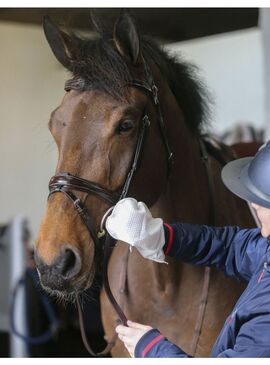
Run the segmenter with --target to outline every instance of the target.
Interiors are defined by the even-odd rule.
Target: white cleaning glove
[[[111,214],[106,221],[106,229],[113,238],[126,242],[137,249],[143,257],[161,263],[165,263],[165,256],[162,248],[165,243],[165,239],[163,225],[163,220],[160,218],[153,218],[147,206],[142,202],[138,202],[132,198],[126,198],[119,201],[115,206]]]

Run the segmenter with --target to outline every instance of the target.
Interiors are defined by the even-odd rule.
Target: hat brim
[[[260,193],[251,181],[248,175],[248,170],[250,163],[254,157],[247,157],[239,159],[230,162],[223,167],[221,174],[222,180],[226,187],[232,192],[236,195],[243,199],[254,203],[267,208],[270,208],[270,201],[264,199],[260,196]]]

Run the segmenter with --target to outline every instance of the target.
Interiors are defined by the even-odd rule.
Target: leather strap
[[[79,198],[72,192],[68,190],[65,190],[64,186],[53,186],[53,188],[50,184],[50,192],[48,198],[53,194],[59,192],[61,192],[65,194],[68,199],[72,202],[75,209],[81,218],[83,222],[87,228],[93,240],[95,248],[95,255],[94,262],[98,264],[100,260],[102,253],[101,251],[102,249],[99,244],[99,240],[96,233],[95,229],[90,218],[90,214],[87,208]],[[65,180],[61,180],[62,185],[64,181]],[[65,175],[69,175],[67,174],[62,174]]]
[[[133,160],[132,166],[127,176],[121,195],[119,199],[120,200],[125,198],[127,194],[134,174],[138,166],[139,158],[140,157],[143,144],[145,137],[146,132],[150,125],[149,117],[146,114],[143,118],[141,128],[137,142],[134,155]]]
[[[195,356],[202,328],[206,307],[209,290],[211,269],[210,267],[205,267],[204,272],[203,284],[199,307],[193,338],[191,344],[190,355]],[[206,170],[207,177],[208,183],[208,197],[209,211],[208,224],[214,226],[215,224],[215,218],[216,210],[215,205],[214,180],[209,158],[203,139],[199,138],[199,142],[201,154],[201,158],[205,166]]]
[[[168,139],[164,122],[164,120],[159,101],[158,94],[158,89],[154,82],[153,78],[151,77],[151,73],[148,72],[148,74],[147,78],[150,79],[150,83],[146,83],[143,81],[135,79],[130,82],[130,86],[136,87],[143,90],[144,91],[148,94],[149,94],[157,110],[159,127],[163,142],[166,150],[167,156],[167,166],[168,164],[167,172],[167,176],[169,176],[171,172],[173,164],[173,155]]]
[[[78,310],[80,328],[82,340],[87,351],[94,357],[102,357],[108,354],[114,346],[116,341],[118,337],[117,333],[115,332],[112,338],[107,344],[107,345],[104,350],[98,353],[94,352],[89,344],[85,330],[83,314],[80,301],[79,302],[79,297],[80,296],[76,295],[76,302]]]
[[[111,253],[111,251],[114,247],[116,242],[117,241],[113,238],[107,233],[106,236],[106,240],[104,250],[104,255],[103,276],[103,282],[106,293],[112,305],[119,317],[123,325],[127,326],[127,319],[119,305],[115,299],[111,291],[108,278],[107,271],[108,264]]]
[[[96,183],[76,176],[69,173],[64,172],[60,172],[51,178],[49,185],[50,192],[49,196],[57,190],[61,190],[62,192],[67,191],[74,190],[83,192],[88,194],[92,194],[96,195],[108,203],[112,205],[116,203],[117,199],[112,192],[108,191]]]
[[[206,167],[208,183],[209,193],[209,205],[210,209],[209,214],[209,225],[216,226],[215,213],[215,205],[214,182],[213,175],[210,164],[208,152],[223,166],[227,163],[237,158],[235,153],[231,148],[226,149],[226,146],[221,144],[217,141],[212,142],[206,135],[206,140],[200,138],[199,141],[201,151],[202,159],[204,162]],[[190,353],[192,357],[196,354],[197,348],[198,343],[201,332],[206,308],[210,282],[211,268],[209,267],[205,267],[204,274],[203,285],[198,314],[197,320],[195,325],[194,336],[191,345],[191,349]],[[248,202],[247,203],[249,208],[257,226],[261,227],[254,211]],[[214,145],[214,143],[219,145],[217,149]]]
[[[199,138],[199,142],[201,153],[201,158],[205,166],[206,170],[208,185],[208,203],[209,209],[208,224],[212,226],[214,226],[216,221],[216,211],[215,196],[214,181],[213,172],[211,168],[209,156],[204,142],[203,139]]]
[[[208,139],[199,138],[199,142],[201,154],[201,158],[204,164],[205,165],[208,183],[208,198],[209,210],[208,223],[211,227],[216,225],[216,210],[215,193],[213,172],[211,168],[211,163],[209,157],[208,150],[212,156],[222,165],[224,165],[235,158],[232,152],[230,155],[229,151],[222,148],[222,145],[218,145],[219,149],[215,147],[213,143],[218,144],[218,142],[211,143],[208,137],[204,136]],[[191,356],[195,356],[199,339],[201,332],[206,308],[208,295],[209,291],[211,271],[211,267],[205,267],[204,272],[203,284],[198,313],[197,320],[195,325],[194,336],[192,340],[190,352]]]

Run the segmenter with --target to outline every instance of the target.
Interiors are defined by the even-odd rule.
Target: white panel
[[[265,117],[266,135],[266,139],[270,139],[270,8],[264,8],[260,10],[260,23],[262,31],[262,35],[264,54],[264,58],[265,76],[264,80],[265,96]]]
[[[58,106],[64,94],[64,82],[69,76],[65,70],[59,65],[51,51],[43,34],[42,26],[30,26],[3,22],[0,26],[0,33],[1,55],[0,59],[1,81],[0,95],[1,105],[0,144],[0,154],[1,158],[0,167],[1,178],[0,183],[0,222],[7,222],[17,214],[22,214],[28,218],[35,236],[46,204],[49,177],[53,175],[56,164],[56,147],[48,130],[47,125],[51,111]]]
[[[213,130],[217,132],[222,132],[230,128],[238,121],[249,121],[259,127],[264,125],[265,118],[264,105],[263,62],[262,39],[260,28],[252,28],[247,30],[233,32],[182,42],[171,44],[165,48],[172,52],[181,55],[187,60],[197,65],[201,71],[200,73],[215,99],[215,104],[213,118]]]

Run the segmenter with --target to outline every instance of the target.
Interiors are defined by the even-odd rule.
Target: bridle
[[[138,167],[147,131],[150,126],[150,120],[147,113],[145,112],[140,125],[132,163],[120,195],[105,189],[97,183],[78,177],[66,172],[59,173],[52,177],[49,183],[49,196],[57,192],[62,192],[70,199],[73,204],[74,208],[80,216],[93,240],[95,248],[95,263],[102,258],[103,260],[103,283],[105,291],[122,324],[126,325],[127,321],[126,317],[113,295],[110,288],[107,273],[107,269],[111,251],[117,241],[102,229],[97,233],[92,223],[88,209],[82,201],[72,191],[78,191],[95,195],[106,202],[111,206],[115,205],[118,201],[126,197],[130,187],[134,174]],[[144,60],[144,71],[145,81],[134,79],[129,83],[129,86],[135,87],[146,93],[155,106],[161,136],[166,150],[167,158],[167,177],[169,176],[173,165],[173,154],[168,139],[158,96],[158,89],[155,83],[150,68]],[[208,183],[209,199],[209,225],[214,225],[215,219],[215,212],[214,181],[208,153],[208,147],[200,136],[198,139],[201,153],[201,158],[205,166]],[[195,355],[196,350],[205,313],[210,281],[210,268],[205,268],[200,305],[196,322],[195,333],[191,346],[191,353]],[[77,303],[81,333],[83,342],[89,353],[93,356],[103,356],[109,353],[114,345],[117,338],[116,332],[113,337],[102,352],[98,353],[93,352],[88,342],[84,327],[83,315],[79,299],[77,294]],[[211,155],[220,162],[220,160],[210,148]],[[65,88],[68,90],[72,88],[67,81]],[[224,161],[223,156],[220,163],[224,164],[229,161]]]
[[[81,218],[93,240],[95,249],[94,260],[95,264],[103,257],[103,282],[105,291],[111,303],[118,315],[122,323],[126,326],[127,320],[122,310],[115,299],[110,288],[107,275],[107,267],[111,252],[116,242],[109,234],[102,230],[97,233],[93,225],[89,211],[86,206],[82,201],[73,191],[77,191],[89,194],[95,195],[106,202],[111,206],[115,205],[119,201],[127,196],[134,174],[137,169],[142,152],[142,148],[145,140],[147,130],[150,126],[150,120],[145,110],[139,130],[131,167],[125,180],[121,194],[118,196],[113,192],[106,189],[97,183],[76,176],[66,172],[61,172],[53,176],[49,183],[49,194],[48,199],[52,195],[59,192],[63,193],[73,204],[73,206]],[[167,158],[167,177],[170,174],[173,163],[173,154],[168,139],[158,96],[158,89],[156,85],[151,71],[147,63],[143,59],[144,73],[145,80],[134,79],[127,85],[138,88],[143,91],[149,96],[155,107],[157,114],[159,127],[162,139],[166,150]],[[83,317],[78,295],[77,296],[77,301],[82,338],[87,349],[93,356],[102,356],[108,353],[114,345],[115,339],[109,342],[105,350],[100,353],[96,354],[92,351],[88,344],[83,325]],[[67,81],[65,88],[68,91],[71,87]]]

